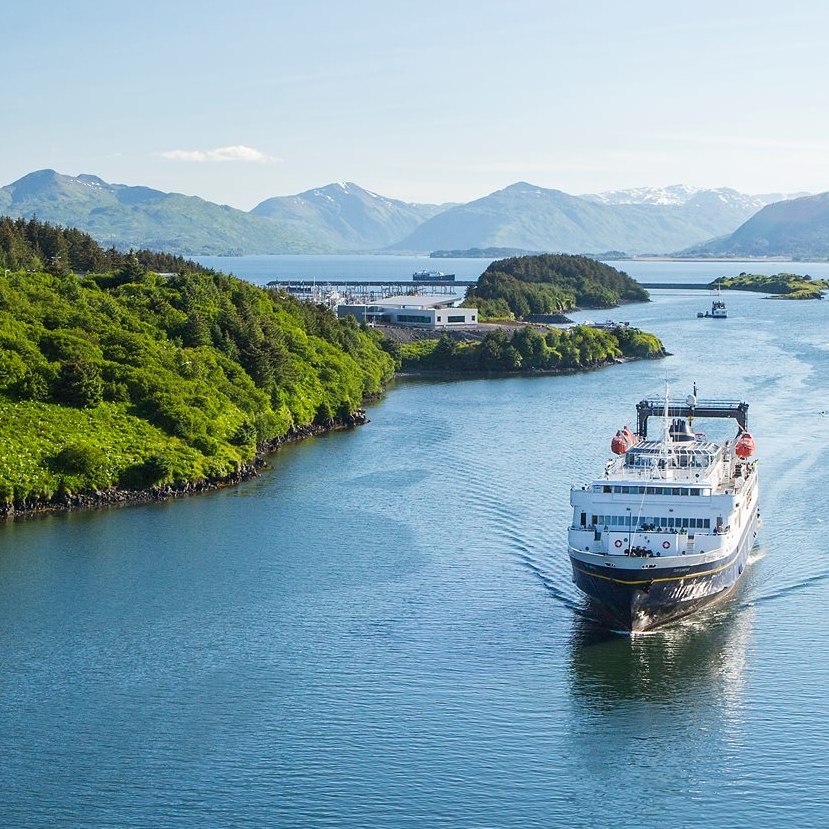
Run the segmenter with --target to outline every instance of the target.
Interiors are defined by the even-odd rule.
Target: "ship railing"
[[[691,530],[671,528],[659,528],[655,530],[645,530],[641,528],[625,530],[622,538],[617,530],[609,532],[605,529],[600,538],[585,539],[586,547],[569,547],[579,552],[583,551],[613,557],[653,557],[677,555],[718,555],[731,528],[727,526],[718,530]],[[654,548],[640,542],[643,535],[674,540],[666,547],[660,543]],[[572,524],[570,530],[594,533],[601,528],[594,525],[583,526]]]
[[[730,410],[738,407],[742,405],[747,407],[747,404],[742,403],[733,399],[700,399],[695,402],[694,406],[698,408],[708,408],[726,410]],[[664,398],[655,397],[653,398],[644,398],[641,402],[645,403],[654,408],[664,408],[665,402]],[[669,407],[675,405],[681,405],[682,401],[669,401]]]

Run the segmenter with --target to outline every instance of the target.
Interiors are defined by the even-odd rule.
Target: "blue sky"
[[[351,181],[388,197],[418,202],[470,201],[519,180],[576,194],[644,186],[731,187],[745,193],[829,191],[829,74],[826,57],[829,5],[822,2],[697,2],[513,0],[405,0],[282,0],[225,2],[88,0],[5,0],[0,11],[4,76],[0,98],[0,187],[42,167],[71,175],[91,172],[109,181],[195,195],[248,210],[267,197],[297,193],[335,181]]]

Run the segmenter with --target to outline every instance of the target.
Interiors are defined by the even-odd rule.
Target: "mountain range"
[[[0,188],[0,214],[46,221],[86,231],[101,244],[121,249],[148,248],[187,256],[298,253],[412,252],[496,247],[571,253],[623,252],[632,255],[691,252],[695,255],[749,255],[748,250],[781,250],[792,244],[791,256],[826,256],[829,250],[829,195],[792,197],[779,194],[751,196],[726,188],[708,190],[679,185],[662,189],[643,188],[577,196],[520,182],[465,204],[415,204],[387,198],[349,182],[331,184],[295,195],[269,198],[248,212],[195,197],[137,186],[111,184],[94,175],[69,176],[42,169]],[[775,234],[778,227],[785,229],[779,239]]]
[[[411,234],[421,224],[451,206],[414,204],[387,198],[366,190],[350,182],[329,185],[292,196],[271,198],[262,202],[251,211],[253,215],[266,218],[288,226],[314,228],[317,238],[322,238],[334,249],[354,248],[366,250],[384,248]]]
[[[659,203],[644,201],[635,202],[619,193],[602,200],[599,196],[573,196],[558,190],[541,188],[525,182],[519,182],[474,201],[447,209],[421,224],[412,234],[390,247],[399,251],[430,251],[438,249],[476,247],[511,247],[572,253],[622,251],[632,254],[664,253],[689,246],[683,240],[691,238],[701,241],[733,231],[763,206],[764,202],[754,201],[732,190],[689,191],[685,202]],[[648,191],[648,196],[655,200],[655,191]]]
[[[0,190],[0,214],[26,218],[35,218],[68,227],[75,227],[91,235],[99,244],[120,249],[143,248],[188,256],[277,252],[308,253],[324,253],[327,247],[302,228],[281,225],[236,209],[194,197],[160,191],[145,187],[110,184],[93,175],[66,176],[51,170],[42,170],[29,174]]]
[[[767,205],[731,234],[688,249],[682,252],[684,256],[713,257],[789,257],[803,260],[829,257],[829,192]]]

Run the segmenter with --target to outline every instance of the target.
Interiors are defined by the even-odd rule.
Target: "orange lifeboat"
[[[735,445],[735,452],[738,457],[744,460],[754,454],[755,448],[755,443],[753,437],[747,432],[743,432],[738,439]]]
[[[617,431],[611,442],[611,448],[614,453],[618,455],[626,454],[624,453],[638,442],[638,438],[627,425],[622,429]]]
[[[638,441],[637,436],[632,432],[630,428],[626,425],[622,431],[623,434],[627,440],[628,444],[628,448],[634,446]]]
[[[623,455],[630,448],[630,444],[626,435],[625,435],[623,430],[619,430],[612,439],[611,444],[611,449],[614,454]]]

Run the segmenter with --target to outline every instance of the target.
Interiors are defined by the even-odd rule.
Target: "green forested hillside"
[[[593,369],[624,358],[653,359],[665,356],[663,344],[656,336],[625,326],[609,329],[600,329],[589,326],[577,326],[573,328],[538,330],[529,326],[522,326],[509,333],[502,328],[497,328],[486,334],[480,342],[459,342],[445,335],[439,340],[423,340],[403,345],[400,349],[403,370],[421,371],[428,370],[459,372],[573,371]]]
[[[105,250],[89,235],[75,228],[68,228],[35,219],[14,219],[0,215],[0,268],[14,270],[44,271],[56,274],[66,273],[70,271],[84,273],[91,272],[102,273],[123,267],[133,256],[142,267],[161,273],[192,271],[207,273],[211,271],[180,256],[143,249],[128,254],[111,247]]]
[[[216,479],[231,475],[252,462],[258,450],[304,426],[347,419],[367,395],[379,393],[395,369],[392,359],[380,346],[378,333],[360,329],[353,320],[337,320],[331,311],[267,291],[225,275],[186,270],[166,276],[146,270],[133,255],[113,271],[80,276],[52,259],[52,273],[15,268],[18,261],[40,262],[50,254],[35,250],[25,235],[0,222],[0,263],[0,438],[0,504],[41,502],[70,493],[115,487],[140,489],[168,483]]]
[[[561,254],[542,254],[505,259],[491,263],[478,280],[478,284],[468,290],[466,300],[475,304],[480,308],[482,316],[492,318],[511,316],[520,318],[533,314],[549,314],[581,308],[610,308],[622,303],[648,301],[649,293],[625,273],[589,257]]]

